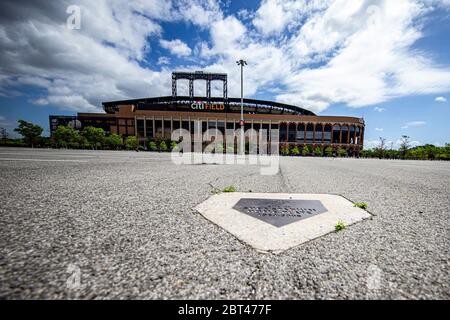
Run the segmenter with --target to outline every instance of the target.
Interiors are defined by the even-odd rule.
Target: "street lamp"
[[[240,121],[241,129],[241,153],[243,154],[245,153],[244,134],[244,127],[243,108],[243,67],[248,64],[247,63],[245,60],[241,59],[237,61],[236,60],[237,65],[241,67],[241,117]]]

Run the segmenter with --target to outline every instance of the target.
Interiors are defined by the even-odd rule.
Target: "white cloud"
[[[407,122],[404,126],[400,127],[403,129],[407,129],[411,127],[422,127],[426,125],[426,122],[424,121],[413,121],[411,122]]]
[[[281,33],[287,26],[295,27],[301,22],[302,18],[327,7],[331,2],[327,0],[313,1],[272,0],[264,0],[256,12],[253,20],[253,24],[264,36],[268,36]]]
[[[382,128],[375,128],[375,131],[378,131],[381,132],[385,130]]]
[[[384,108],[379,107],[375,107],[374,110],[374,111],[382,113],[380,112],[383,112],[387,110]]]
[[[162,56],[163,57],[159,57],[157,63],[157,65],[165,65],[170,64],[170,58]]]
[[[323,110],[332,103],[344,103],[352,107],[360,107],[384,102],[396,97],[418,94],[445,92],[450,90],[450,67],[438,67],[421,52],[412,50],[411,46],[421,37],[420,26],[417,22],[429,9],[422,2],[402,0],[394,1],[343,1],[337,0],[323,12],[314,15],[308,19],[294,39],[288,44],[290,57],[295,69],[285,81],[288,93],[279,95],[278,99],[291,102],[302,101],[316,106],[316,111]],[[304,64],[311,62],[322,63],[320,67],[311,68]]]
[[[436,102],[443,102],[443,103],[447,102],[447,99],[445,97],[441,96],[437,97],[435,99]]]
[[[192,51],[188,46],[188,45],[179,39],[172,40],[170,41],[162,39],[160,41],[161,48],[162,47],[168,50],[174,55],[178,56],[179,57],[186,56],[190,55]]]
[[[241,57],[249,63],[245,70],[244,81],[245,95],[258,97],[261,93],[276,93],[275,99],[304,107],[316,112],[324,110],[331,104],[342,103],[354,107],[373,105],[398,97],[420,94],[443,94],[450,91],[450,67],[436,65],[428,53],[411,49],[416,41],[422,37],[423,17],[433,10],[450,3],[427,0],[364,0],[263,1],[257,11],[239,12],[237,16],[224,14],[218,1],[211,0],[162,0],[112,1],[63,0],[44,4],[31,1],[18,5],[12,0],[3,0],[0,5],[2,24],[0,28],[0,46],[2,53],[0,64],[0,95],[17,95],[23,92],[23,85],[38,87],[45,92],[29,99],[36,104],[51,104],[66,110],[87,111],[98,110],[102,101],[157,95],[170,95],[170,71],[167,66],[160,73],[149,67],[146,58],[149,53],[156,54],[148,39],[154,39],[176,56],[184,57],[190,55],[188,62],[182,69],[226,72],[229,76],[229,96],[239,96],[239,69],[234,62]],[[182,38],[169,41],[161,38],[164,33],[162,22],[168,23],[181,21],[210,34],[208,39],[200,38],[196,44],[191,44],[192,50]],[[82,12],[82,30],[68,30],[65,26],[67,4],[81,4]],[[158,65],[167,65],[169,59],[163,56],[154,58]]]
[[[402,142],[401,139],[391,140],[387,139],[385,142],[385,148],[388,149],[397,149],[397,151],[400,147]],[[367,149],[372,149],[376,148],[380,146],[380,140],[378,139],[366,139],[364,142],[364,148]],[[422,145],[423,143],[419,141],[415,140],[409,142],[410,147],[416,147]]]

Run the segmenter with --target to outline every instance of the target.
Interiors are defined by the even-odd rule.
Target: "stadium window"
[[[298,143],[304,143],[305,127],[305,125],[301,123],[297,125],[297,134],[296,139]]]
[[[296,130],[296,124],[292,123],[290,125],[289,123],[288,136],[288,142],[296,142],[296,135],[297,137]]]
[[[331,129],[332,131],[331,125],[325,125],[324,130],[324,143],[329,143],[327,144],[331,143]]]
[[[340,142],[340,126],[338,125],[334,125],[333,128],[333,139],[332,143],[334,143],[339,144]]]
[[[308,124],[306,127],[306,143],[311,144],[313,143],[314,133],[314,125],[312,124]]]
[[[153,136],[153,120],[146,120],[146,134],[147,138],[152,138]]]
[[[317,124],[315,128],[315,143],[322,143],[322,139],[323,135],[322,131],[323,127],[322,124]]]

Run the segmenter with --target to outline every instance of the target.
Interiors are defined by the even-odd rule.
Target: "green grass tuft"
[[[361,202],[357,202],[359,203],[355,203],[354,206],[355,207],[356,207],[366,210],[368,207],[367,203]]]
[[[345,223],[341,221],[339,221],[335,226],[335,231],[338,232],[344,230],[346,227]]]
[[[236,188],[233,186],[228,186],[224,188],[223,191],[223,192],[227,193],[236,192]]]

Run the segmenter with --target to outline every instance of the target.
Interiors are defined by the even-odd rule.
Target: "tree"
[[[111,149],[117,150],[122,144],[122,137],[119,135],[114,133],[112,134],[111,134],[105,138],[105,145],[106,145]]]
[[[128,136],[125,140],[125,146],[126,146],[128,150],[137,150],[139,143],[138,145],[138,140],[136,136]]]
[[[325,156],[329,157],[333,156],[333,148],[331,147],[327,147],[324,152],[325,154]]]
[[[386,139],[381,137],[380,136],[378,145],[375,149],[376,152],[378,157],[381,159],[384,158],[386,149]]]
[[[79,146],[81,141],[80,137],[79,132],[71,127],[67,126],[59,125],[55,131],[54,131],[52,136],[56,146],[61,147],[75,147]]]
[[[316,147],[314,150],[314,151],[315,156],[319,156],[318,157],[322,156],[322,151],[320,147]]]
[[[22,120],[18,120],[19,125],[18,127],[14,129],[14,131],[20,133],[18,134],[22,135],[25,141],[28,146],[34,147],[34,144],[37,142],[43,131],[43,128],[30,122],[29,122]]]
[[[404,134],[400,140],[400,146],[399,150],[401,158],[404,159],[406,158],[407,153],[410,148],[410,137],[405,135]]]
[[[6,144],[6,141],[8,137],[8,134],[5,128],[0,128],[0,137],[2,144]]]
[[[104,142],[105,137],[105,133],[103,129],[101,128],[97,128],[90,126],[83,128],[82,134],[84,138],[85,137],[89,145],[94,149],[101,148]]]

